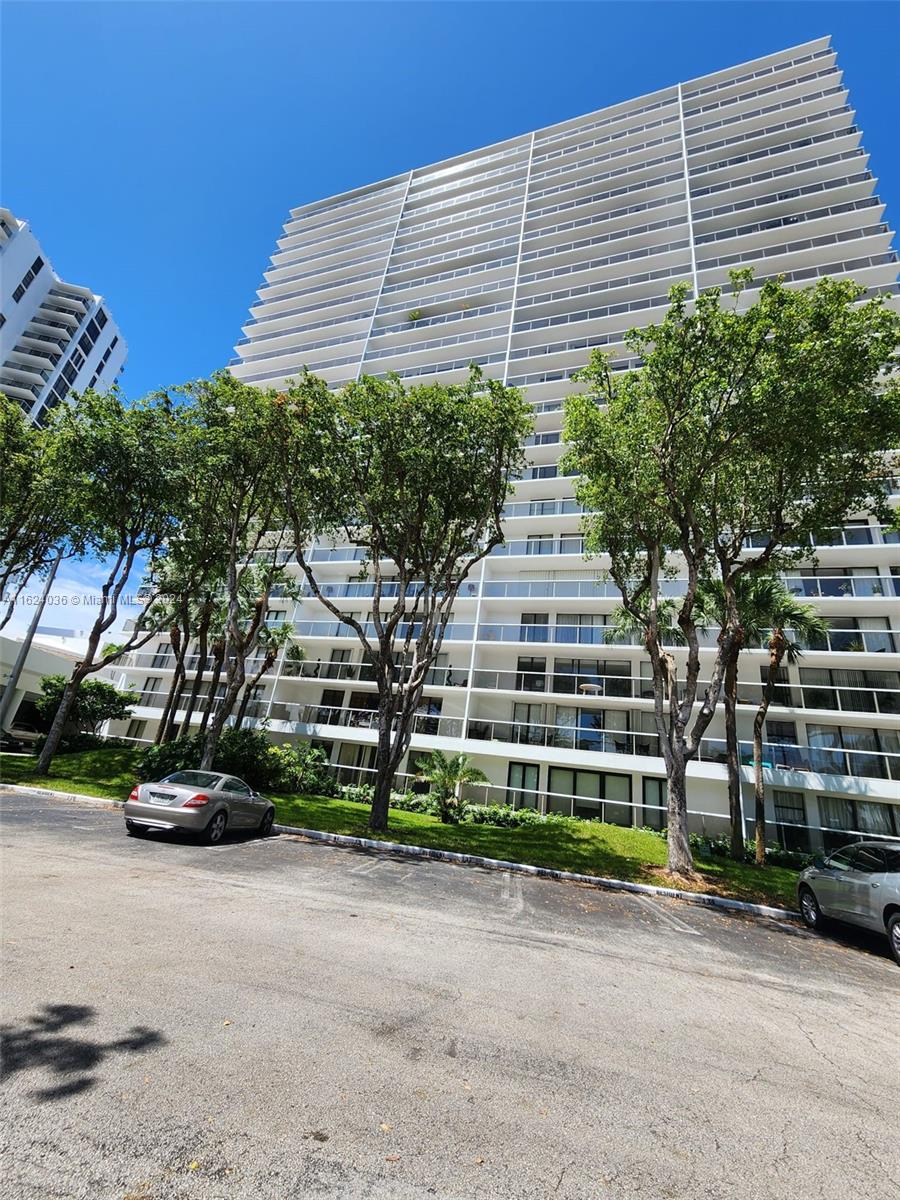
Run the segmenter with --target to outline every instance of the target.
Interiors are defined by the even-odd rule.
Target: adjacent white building
[[[585,563],[572,481],[559,473],[562,406],[591,347],[604,346],[622,368],[631,366],[621,338],[628,327],[661,318],[671,284],[683,279],[695,292],[726,281],[732,266],[751,265],[758,282],[779,274],[800,287],[824,275],[852,277],[874,292],[898,293],[898,262],[846,88],[828,39],[822,39],[295,209],[286,223],[230,368],[242,381],[278,388],[306,365],[336,387],[362,373],[396,372],[406,380],[460,380],[475,361],[487,375],[525,388],[537,419],[526,472],[506,510],[506,540],[462,587],[440,663],[430,677],[409,760],[432,747],[469,752],[492,781],[491,798],[637,825],[661,825],[665,792],[652,712],[650,671],[643,651],[608,635],[618,593],[597,575],[604,562]],[[900,836],[900,538],[861,513],[816,549],[817,563],[791,572],[791,586],[826,613],[833,632],[784,673],[766,727],[766,780],[773,834],[789,845],[842,839],[846,830]],[[365,778],[373,763],[375,691],[354,636],[307,595],[297,604],[273,601],[270,621],[292,620],[310,661],[278,669],[262,686],[250,709],[278,739],[315,738],[348,778]],[[720,713],[689,773],[694,827],[723,832],[727,803]],[[358,550],[324,543],[312,553],[331,593],[365,619],[372,585],[358,581]],[[134,736],[150,737],[171,675],[171,656],[163,642],[131,663],[126,681],[145,695]],[[747,650],[742,667],[739,733],[747,741],[767,662],[763,650]]]
[[[85,287],[60,280],[27,222],[16,218],[8,209],[0,208],[0,391],[19,402],[25,414],[35,423],[43,423],[49,409],[64,399],[70,391],[82,391],[90,387],[105,391],[121,374],[127,354],[126,344],[102,297]]]

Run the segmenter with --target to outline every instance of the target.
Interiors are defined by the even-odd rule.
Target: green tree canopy
[[[87,679],[83,682],[68,712],[65,732],[84,731],[96,734],[103,723],[109,720],[127,720],[132,716],[132,705],[139,703],[139,697],[131,691],[120,691],[107,681]],[[35,702],[36,707],[46,728],[51,727],[69,682],[64,675],[59,674],[41,677],[41,694]]]
[[[641,627],[653,670],[656,725],[669,783],[669,868],[683,873],[692,870],[686,815],[686,764],[697,755],[718,701],[726,665],[744,638],[735,585],[742,574],[771,569],[809,553],[810,538],[821,537],[856,510],[886,511],[882,480],[891,448],[900,445],[900,392],[896,380],[900,342],[900,319],[880,296],[861,304],[863,290],[846,281],[822,280],[810,289],[789,289],[779,281],[766,281],[753,303],[749,299],[750,272],[734,272],[727,290],[711,289],[690,302],[686,284],[671,289],[671,305],[661,324],[627,334],[626,345],[644,363],[639,369],[614,374],[604,354],[594,351],[582,376],[590,390],[567,401],[565,435],[572,448],[564,465],[577,472],[576,494],[586,510],[585,529],[588,553],[606,555],[625,607]],[[720,579],[725,612],[716,654],[701,698],[697,590],[703,577]],[[661,581],[671,573],[687,580],[676,618],[686,647],[683,683],[678,684],[679,658],[664,644],[660,619]]]
[[[379,698],[375,796],[370,821],[372,829],[386,829],[391,782],[409,743],[424,682],[439,653],[460,584],[479,561],[503,540],[501,516],[513,479],[523,464],[522,441],[532,427],[530,410],[519,391],[483,377],[475,367],[464,383],[445,385],[430,383],[407,387],[396,375],[381,379],[363,377],[333,394],[325,382],[307,373],[282,398],[287,431],[282,469],[286,508],[293,530],[297,556],[311,590],[326,609],[356,635],[375,677]],[[321,589],[308,545],[314,535],[339,538],[360,551],[360,577],[371,580],[371,621],[364,621]]]

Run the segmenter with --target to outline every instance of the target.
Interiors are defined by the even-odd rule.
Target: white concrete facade
[[[19,402],[27,417],[42,424],[49,409],[64,399],[70,391],[80,392],[90,387],[105,391],[122,373],[128,348],[102,297],[81,286],[67,283],[58,277],[27,222],[17,219],[8,209],[0,208],[0,390]]]
[[[526,470],[507,509],[506,541],[462,587],[439,666],[432,673],[409,759],[432,747],[466,750],[490,776],[491,798],[641,825],[662,823],[664,768],[656,748],[648,662],[640,647],[610,640],[607,628],[618,594],[581,555],[580,519],[570,480],[558,473],[562,403],[593,345],[607,347],[620,367],[630,366],[621,338],[628,327],[661,318],[671,284],[684,279],[694,291],[726,282],[730,267],[752,264],[758,281],[780,273],[800,287],[823,275],[850,276],[874,291],[897,293],[898,263],[834,53],[825,38],[291,211],[230,368],[239,379],[278,388],[305,365],[336,387],[358,375],[395,371],[407,381],[462,379],[473,361],[488,375],[524,388],[537,418]],[[767,722],[766,771],[774,834],[787,844],[821,843],[850,830],[900,837],[900,547],[897,536],[862,513],[817,550],[817,566],[792,572],[792,587],[821,606],[834,632],[787,672]],[[278,739],[318,739],[350,779],[372,768],[374,683],[366,679],[357,640],[308,595],[296,605],[273,600],[271,620],[292,620],[310,662],[268,677],[250,709]],[[693,826],[722,833],[727,805],[720,712],[689,775]],[[312,552],[328,589],[365,618],[372,586],[358,580],[357,551],[321,544]],[[128,666],[127,683],[145,692],[146,737],[152,732],[171,671],[163,646]],[[747,743],[766,659],[761,648],[743,654],[739,733]]]

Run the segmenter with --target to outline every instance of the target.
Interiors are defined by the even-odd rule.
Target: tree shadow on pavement
[[[44,1101],[58,1100],[86,1091],[97,1083],[97,1069],[109,1055],[128,1052],[142,1052],[163,1044],[165,1040],[161,1033],[142,1026],[134,1026],[125,1037],[105,1042],[95,1041],[73,1035],[72,1026],[89,1026],[94,1020],[97,1012],[91,1006],[61,1004],[49,1005],[17,1026],[12,1024],[0,1026],[2,1057],[0,1061],[0,1079],[4,1080],[21,1070],[42,1069],[50,1074],[51,1081],[47,1086],[31,1093],[33,1098]]]

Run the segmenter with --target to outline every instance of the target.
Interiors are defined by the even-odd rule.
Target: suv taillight
[[[210,800],[210,796],[200,793],[194,795],[184,803],[183,807],[196,808],[202,807],[208,804]]]
[[[139,798],[139,786],[135,786],[132,790],[129,796],[129,801],[137,801]]]

